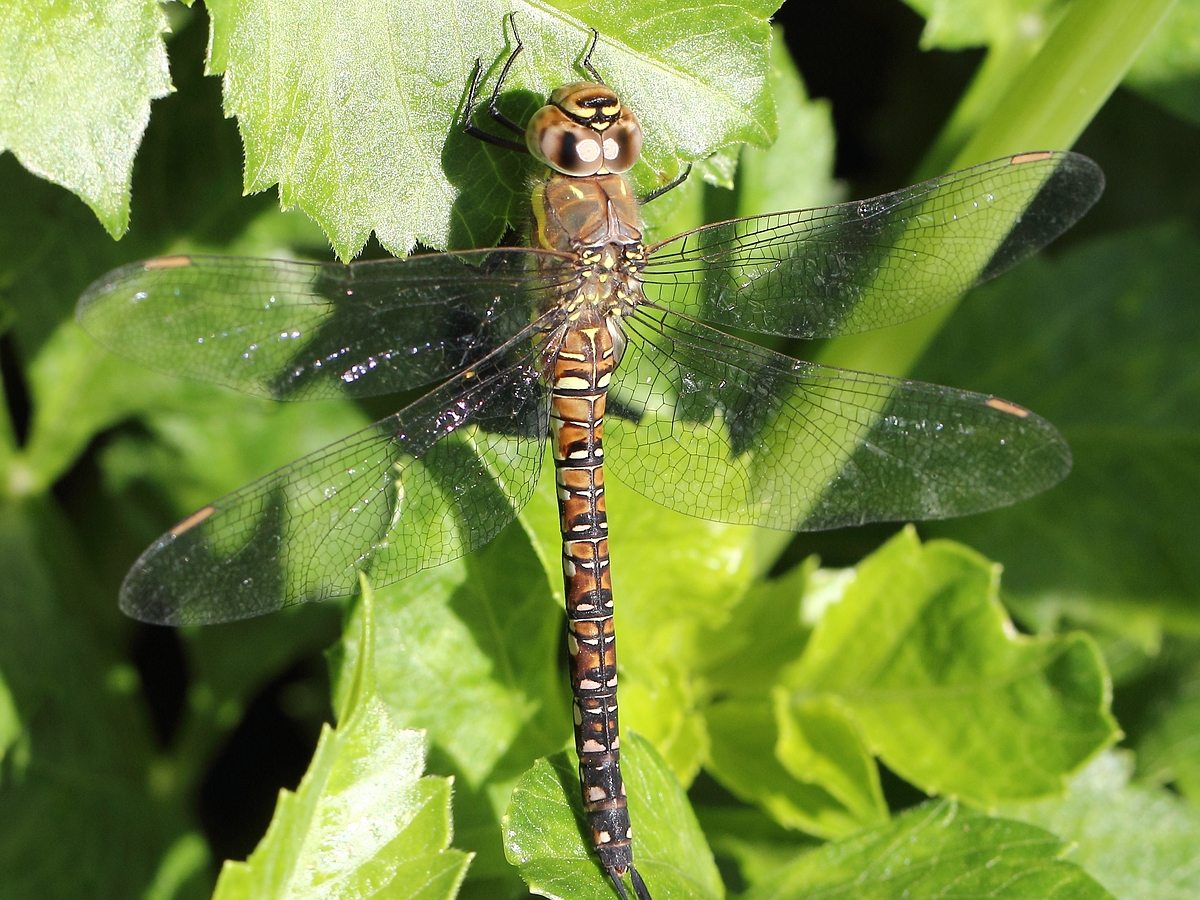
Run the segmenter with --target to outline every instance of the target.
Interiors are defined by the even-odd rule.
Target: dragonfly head
[[[607,86],[591,82],[578,82],[555,89],[547,104],[536,112],[526,129],[526,143],[532,155],[556,171],[569,176],[586,176],[609,173],[620,174],[630,170],[640,155],[642,136],[640,124],[633,112],[623,105],[615,92]]]

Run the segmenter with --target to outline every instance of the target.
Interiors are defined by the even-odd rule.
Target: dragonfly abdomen
[[[563,562],[576,743],[583,798],[591,839],[604,867],[619,877],[632,865],[631,827],[619,764],[616,655],[603,474],[602,428],[607,386],[618,357],[612,335],[598,314],[585,324],[574,324],[565,331],[554,361],[551,389],[551,419],[563,549]]]

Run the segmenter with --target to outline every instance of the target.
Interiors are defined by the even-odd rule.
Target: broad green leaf
[[[710,746],[706,769],[737,797],[765,808],[781,824],[826,837],[839,837],[887,819],[876,768],[852,721],[837,709],[823,708],[820,700],[806,712],[811,742],[797,727],[785,704],[779,709],[772,689],[781,670],[800,656],[811,629],[802,620],[802,608],[818,590],[817,560],[812,558],[780,578],[753,583],[726,623],[714,629],[704,638],[710,650],[705,674],[715,698],[704,712]]]
[[[1132,763],[1129,755],[1112,752],[1101,755],[1071,781],[1067,797],[1028,804],[1010,804],[1002,807],[1002,814],[1052,831],[1072,846],[1067,856],[1121,900],[1183,900],[1200,895],[1200,814],[1167,791],[1128,784]]]
[[[225,74],[225,112],[238,118],[246,149],[246,192],[260,191],[277,182],[284,207],[298,205],[321,224],[341,258],[355,256],[373,230],[384,246],[402,255],[419,243],[437,247],[494,244],[507,224],[524,219],[524,162],[511,152],[493,152],[460,131],[461,110],[475,57],[483,59],[488,92],[513,45],[504,2],[418,9],[399,4],[266,2],[215,5],[209,69]],[[507,87],[523,95],[509,112],[526,116],[534,103],[558,85],[584,77],[578,65],[596,27],[602,33],[592,62],[638,114],[647,135],[643,162],[634,175],[643,190],[675,174],[682,160],[695,160],[738,140],[766,146],[776,130],[766,86],[767,22],[776,4],[759,2],[751,11],[728,5],[717,10],[664,1],[641,13],[600,3],[555,9],[526,3],[516,5],[516,25],[526,46]]]
[[[713,704],[706,710],[706,725],[711,744],[706,769],[740,799],[758,805],[784,826],[824,837],[842,837],[886,818],[886,808],[871,808],[872,790],[878,793],[878,776],[864,746],[853,748],[842,758],[823,756],[813,770],[797,774],[785,767],[781,759],[777,714],[769,698],[724,700]],[[828,776],[833,769],[831,781],[856,802],[854,810],[820,781],[820,776]],[[800,755],[792,751],[791,762]],[[868,810],[861,818],[858,810]]]
[[[1153,34],[1127,76],[1125,84],[1155,101],[1179,117],[1193,124],[1200,124],[1200,2],[1196,0],[1176,0],[1174,7]]]
[[[0,765],[0,896],[71,900],[81,897],[138,897],[151,882],[161,855],[186,828],[172,797],[156,790],[153,742],[136,695],[137,673],[110,655],[58,593],[58,586],[70,578],[71,557],[50,543],[40,521],[48,514],[31,502],[22,505],[0,500],[0,673],[9,703],[9,725],[20,729]]]
[[[10,150],[28,170],[65,187],[85,201],[113,238],[125,233],[129,220],[131,172],[135,155],[149,118],[150,101],[167,95],[172,88],[162,35],[168,24],[159,0],[68,0],[51,4],[29,0],[8,3],[0,20],[0,124],[0,151]]]
[[[452,835],[450,817],[451,780],[422,775],[425,759],[422,733],[397,727],[375,689],[372,651],[361,652],[343,698],[337,729],[325,725],[311,764],[296,792],[282,791],[271,824],[258,847],[245,862],[225,862],[213,900],[382,896],[428,900],[455,897],[471,855],[449,848]],[[370,587],[364,581],[361,645],[371,649],[374,641]]]
[[[898,817],[893,822],[804,854],[789,867],[755,885],[744,897],[748,900],[788,900],[814,897],[865,900],[921,900],[951,897],[961,900],[1110,900],[1111,896],[1081,868],[1063,858],[1067,847],[1053,834],[1023,823],[992,818],[949,801],[925,804]]]
[[[1117,737],[1117,729],[1108,709],[1109,682],[1094,644],[1084,634],[1047,639],[1018,636],[997,599],[998,567],[965,547],[944,541],[921,546],[910,526],[860,565],[842,600],[825,611],[799,661],[784,678],[799,729],[808,706],[821,697],[850,714],[871,748],[892,770],[928,793],[947,793],[987,806],[1003,799],[1030,798],[1061,791],[1067,775]]]
[[[612,900],[613,888],[583,836],[585,830],[576,759],[566,752],[539,761],[519,780],[504,822],[506,854],[535,894],[565,900]],[[716,866],[686,797],[670,768],[645,739],[631,733],[622,744],[621,766],[633,825],[635,863],[655,900],[681,900],[685,898],[721,898],[725,894]]]
[[[1200,360],[1193,351],[1200,338],[1200,292],[1194,274],[1200,266],[1200,238],[1190,228],[1166,224],[1088,242],[1052,261],[1036,260],[973,294],[927,355],[916,376],[1007,396],[1054,422],[1070,443],[1075,461],[1071,476],[1052,491],[1014,507],[966,519],[923,526],[928,533],[962,541],[1005,563],[1005,589],[1015,594],[1132,604],[1142,613],[1156,608],[1166,624],[1184,615],[1194,623],[1200,594],[1200,565],[1193,550],[1200,538],[1196,515],[1197,448],[1200,444]]]

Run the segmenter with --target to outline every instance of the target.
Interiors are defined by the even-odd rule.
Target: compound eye
[[[625,108],[617,119],[603,133],[603,154],[607,171],[618,174],[622,174],[630,170],[639,158],[642,145],[642,134],[639,121],[631,111]]]
[[[526,130],[526,143],[532,155],[558,172],[573,176],[593,175],[605,169],[606,165],[604,140],[608,137],[573,121],[559,108],[547,105],[541,108],[531,120]],[[614,154],[617,148],[613,145]]]

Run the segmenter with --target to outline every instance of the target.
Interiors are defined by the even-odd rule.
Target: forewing
[[[713,520],[791,530],[818,530],[880,521],[948,518],[1005,506],[1049,488],[1068,473],[1071,461],[1067,444],[1051,424],[1024,409],[989,396],[939,386],[837,369],[794,360],[663,310],[645,307],[623,321],[630,341],[610,389],[604,439],[608,470],[640,493],[675,510]]]
[[[454,559],[492,539],[528,500],[538,479],[548,419],[546,393],[535,370],[527,341],[520,341],[527,352],[501,351],[398,413],[219,499],[162,536],[137,561],[122,584],[121,608],[140,620],[169,625],[215,623],[245,618],[300,603],[348,595],[356,588],[358,570],[367,571],[378,585]]]
[[[1009,157],[956,172],[881,197],[822,208],[741,219],[707,226],[662,242],[651,249],[644,277],[648,297],[663,306],[718,325],[799,338],[826,338],[898,324],[929,312],[976,284],[993,277],[1041,248],[1075,223],[1091,206],[1103,190],[1103,174],[1093,161],[1075,153],[1044,152]]]
[[[225,385],[251,394],[286,399],[375,396],[437,382],[477,362],[526,327],[543,304],[547,278],[537,274],[534,260],[542,250],[502,249],[339,264],[210,256],[177,256],[147,260],[116,269],[89,286],[78,304],[77,321],[104,347],[159,371]]]

